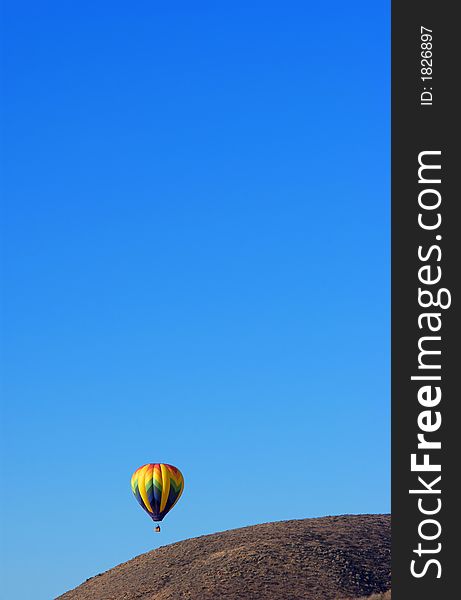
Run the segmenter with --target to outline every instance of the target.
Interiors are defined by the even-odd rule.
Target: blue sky
[[[4,577],[1,598],[48,600],[95,574],[163,543],[259,522],[333,514],[389,511],[389,9],[387,2],[159,2],[9,2],[3,6],[3,136],[2,477]],[[165,520],[161,537],[152,534],[152,524],[131,495],[129,480],[134,468],[151,461],[171,462],[183,471],[186,484],[183,498]]]

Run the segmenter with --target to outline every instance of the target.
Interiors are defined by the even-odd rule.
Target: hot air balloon
[[[171,465],[162,463],[149,463],[138,468],[132,475],[131,484],[132,490],[138,502],[141,506],[155,522],[160,522],[173,507],[179,499],[184,489],[184,479],[179,469]],[[155,529],[156,533],[160,531],[158,524]]]

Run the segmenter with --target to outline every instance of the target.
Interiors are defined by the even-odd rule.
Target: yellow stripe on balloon
[[[135,492],[135,484],[137,477],[138,470],[136,470],[133,474],[131,480],[131,485],[133,492],[134,494]]]
[[[183,481],[179,492],[178,495],[175,500],[171,506],[169,510],[171,510],[173,508],[180,498],[183,492],[184,488],[184,484]]]
[[[163,464],[161,464],[162,486],[162,492],[160,508],[160,513],[164,510],[169,496],[170,488],[170,474],[168,468]]]
[[[146,476],[148,476],[149,470],[152,466],[148,464],[143,467],[140,471],[138,477],[138,488],[142,499],[145,505],[149,512],[153,513],[154,512],[148,498],[146,490]]]
[[[153,479],[158,482],[159,486],[160,488],[162,483],[162,478],[161,471],[159,465],[155,464],[153,468]]]

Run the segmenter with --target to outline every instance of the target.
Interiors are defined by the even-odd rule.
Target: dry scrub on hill
[[[386,592],[381,594],[374,594],[366,598],[350,599],[342,599],[345,600],[391,600],[391,589]]]
[[[262,524],[200,537],[162,547],[137,557],[87,581],[77,588],[64,594],[59,600],[320,600],[352,599],[387,600],[390,596],[383,595],[390,587],[391,551],[389,515],[346,515],[342,516]]]

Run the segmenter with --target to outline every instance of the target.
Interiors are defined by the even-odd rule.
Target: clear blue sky
[[[7,1],[3,10],[3,246],[4,250],[2,492],[5,578],[0,593],[5,600],[48,600],[93,575],[158,545],[197,535],[259,522],[333,514],[389,511],[389,11],[388,2],[161,2]],[[134,468],[151,461],[171,462],[183,471],[186,483],[183,498],[164,522],[162,536],[153,535],[152,524],[131,495],[129,480]]]

